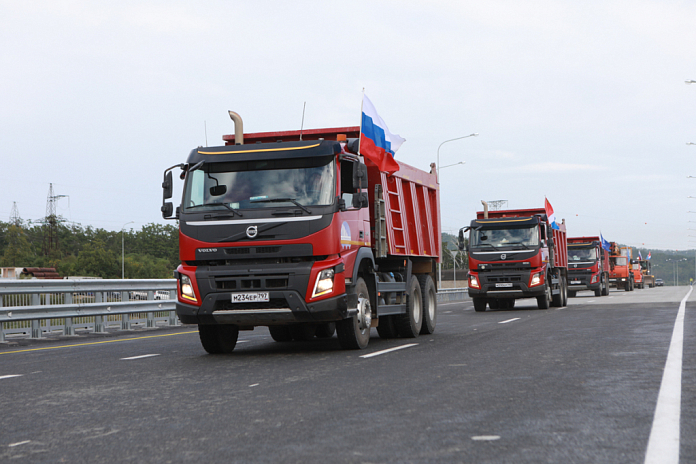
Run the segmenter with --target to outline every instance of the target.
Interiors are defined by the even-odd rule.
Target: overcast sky
[[[546,195],[559,218],[565,218],[570,236],[602,234],[609,240],[657,249],[696,249],[696,200],[696,178],[696,147],[685,144],[696,141],[696,86],[684,82],[696,78],[696,1],[465,1],[252,1],[55,1],[49,2],[0,0],[0,38],[0,151],[0,220],[8,221],[15,201],[22,219],[37,221],[45,216],[49,182],[58,196],[56,211],[70,222],[113,230],[163,221],[160,216],[162,171],[184,160],[192,148],[206,143],[220,146],[222,134],[234,133],[227,109],[243,116],[245,132],[299,129],[306,101],[305,128],[359,125],[362,88],[392,130],[406,139],[396,158],[427,171],[443,141],[476,132],[481,135],[443,144],[440,149],[441,166],[467,162],[441,170],[442,230],[453,233],[470,222],[485,200],[507,200],[510,208],[542,207]]]

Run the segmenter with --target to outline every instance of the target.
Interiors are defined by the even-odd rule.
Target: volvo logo
[[[254,238],[256,237],[258,233],[258,229],[257,226],[249,226],[246,230],[246,234],[248,238]]]
[[[506,258],[506,254],[501,254],[500,257],[501,260],[505,260]]]

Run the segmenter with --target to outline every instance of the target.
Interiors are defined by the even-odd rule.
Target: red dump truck
[[[477,213],[477,218],[465,229],[460,230],[459,237],[460,248],[466,248],[469,254],[468,292],[473,301],[475,311],[485,311],[487,305],[492,309],[513,309],[516,299],[537,298],[538,309],[547,309],[551,306],[561,307],[567,305],[567,245],[565,224],[560,224],[558,229],[552,229],[544,208],[534,209],[488,211],[486,202],[482,202],[485,210]],[[468,246],[464,247],[464,234],[468,229],[470,233]]]
[[[335,332],[343,349],[364,349],[369,343],[371,328],[375,326],[380,337],[416,337],[422,333],[434,333],[436,322],[435,268],[442,252],[437,176],[399,162],[399,170],[391,175],[382,171],[358,153],[359,127],[243,134],[240,116],[230,111],[235,124],[235,135],[224,136],[225,146],[192,149],[186,163],[165,170],[163,217],[179,219],[181,264],[174,273],[178,281],[177,315],[183,323],[198,324],[201,344],[208,353],[225,353],[234,350],[239,331],[267,325],[273,339],[280,342],[332,337]],[[174,210],[172,203],[172,170],[179,166],[184,184],[182,205]]]
[[[609,253],[602,247],[600,237],[596,236],[576,237],[568,238],[568,297],[575,297],[578,291],[588,290],[593,291],[595,296],[605,296],[609,294]]]

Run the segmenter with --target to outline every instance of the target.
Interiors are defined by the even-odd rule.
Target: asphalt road
[[[537,310],[533,300],[521,300],[515,309],[475,313],[470,301],[440,305],[436,334],[415,339],[380,340],[375,331],[366,351],[341,351],[336,338],[313,342],[275,343],[264,328],[241,333],[237,349],[231,355],[211,356],[202,350],[195,327],[130,332],[114,337],[80,337],[68,340],[33,342],[26,346],[0,346],[0,462],[45,463],[164,463],[335,462],[358,463],[459,462],[478,463],[644,463],[667,355],[680,304],[689,287],[666,287],[629,292],[614,291],[606,298],[580,292],[564,309]],[[681,463],[696,462],[696,321],[693,316],[695,293],[686,305],[684,324],[680,447]]]

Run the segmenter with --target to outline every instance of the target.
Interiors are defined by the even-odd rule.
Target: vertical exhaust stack
[[[244,141],[243,140],[243,125],[242,118],[237,113],[230,110],[228,113],[230,117],[233,121],[235,125],[235,145],[243,145]]]
[[[488,219],[488,205],[486,201],[481,200],[481,202],[484,208],[484,219]]]

